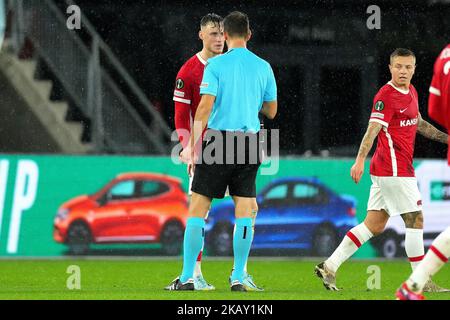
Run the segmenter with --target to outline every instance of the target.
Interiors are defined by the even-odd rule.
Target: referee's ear
[[[252,35],[252,31],[250,30],[249,30],[246,40],[247,42],[251,39]]]

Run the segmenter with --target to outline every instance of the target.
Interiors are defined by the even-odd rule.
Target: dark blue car
[[[328,256],[332,253],[348,230],[358,224],[356,217],[356,200],[353,196],[338,195],[322,183],[316,178],[294,177],[275,179],[264,188],[257,197],[257,201],[259,208],[252,247],[253,251],[261,249],[278,252],[293,249],[305,251],[308,255],[323,256]],[[213,206],[209,215],[206,227],[207,235],[206,244],[210,254],[217,255],[232,255],[233,228],[234,224],[234,205],[231,199]]]

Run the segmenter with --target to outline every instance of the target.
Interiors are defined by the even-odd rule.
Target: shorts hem
[[[207,197],[215,199],[221,199],[225,198],[225,192],[221,195],[205,192],[201,190],[197,190],[193,188],[191,189],[191,193],[196,193],[204,196]]]
[[[368,207],[367,211],[379,211],[384,210],[389,216],[390,217],[400,216],[404,214],[409,213],[415,212],[422,211],[422,208],[416,208],[402,212],[396,211],[398,212],[390,212],[387,210],[383,208],[379,209],[371,208],[369,209]]]
[[[256,198],[256,195],[251,195],[245,194],[247,195],[235,194],[231,194],[230,192],[230,196],[234,196],[244,198]]]

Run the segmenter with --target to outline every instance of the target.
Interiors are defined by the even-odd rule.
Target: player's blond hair
[[[223,23],[223,19],[220,15],[213,13],[208,13],[207,15],[203,16],[200,22],[200,28],[206,27],[208,24],[212,24],[215,26],[219,26]]]
[[[416,56],[415,55],[411,50],[403,48],[398,48],[394,50],[394,51],[390,56],[390,63],[392,66],[394,58],[398,56],[404,57],[408,57],[410,56],[414,57],[414,60],[416,60]]]

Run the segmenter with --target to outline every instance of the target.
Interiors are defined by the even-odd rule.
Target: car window
[[[268,192],[265,197],[266,200],[272,200],[283,199],[287,198],[288,190],[288,186],[287,184],[283,184],[274,187],[269,191]]]
[[[167,192],[170,188],[164,183],[156,181],[143,181],[142,183],[140,197],[150,197],[158,195]]]
[[[305,184],[296,184],[293,191],[293,197],[297,199],[300,198],[312,198],[316,197],[319,193],[319,189],[311,185]]]
[[[322,189],[317,186],[305,183],[298,183],[293,186],[292,198],[294,203],[306,205],[310,204],[314,204],[325,203],[327,198],[325,194],[320,190]]]
[[[112,200],[133,198],[132,197],[134,196],[135,186],[135,181],[124,181],[115,185],[110,191],[110,195]]]

